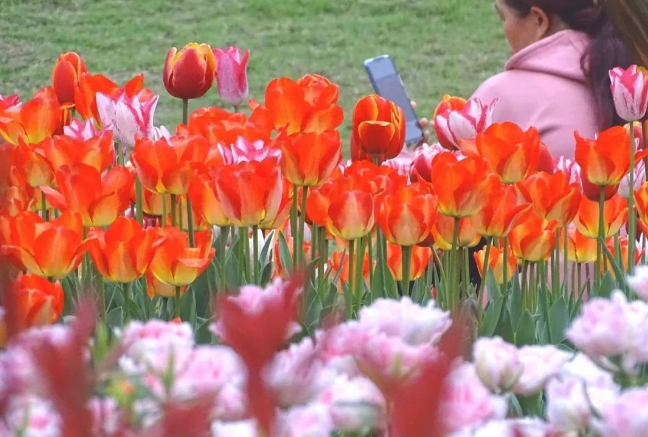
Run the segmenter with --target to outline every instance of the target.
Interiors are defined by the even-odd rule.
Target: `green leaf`
[[[106,316],[106,322],[109,327],[113,329],[123,326],[123,312],[122,307],[117,307],[110,311]]]
[[[509,302],[509,309],[513,326],[518,326],[523,312],[523,299],[522,292],[520,286],[519,277],[516,273],[512,280],[513,284],[512,288],[511,295]]]
[[[212,319],[209,319],[198,317],[196,321],[197,327],[195,330],[195,336],[197,344],[207,344],[211,343],[212,338],[212,334],[209,330],[209,325]]]
[[[593,292],[594,295],[599,297],[608,298],[612,295],[612,291],[616,289],[616,283],[613,277],[611,272],[607,271],[603,277],[602,282],[601,280],[601,285],[598,289],[594,289]]]
[[[282,265],[285,271],[290,272],[293,270],[293,262],[288,245],[283,232],[279,232],[279,254]]]
[[[617,287],[623,289],[627,288],[625,277],[625,273],[622,266],[619,265],[609,249],[607,245],[603,244],[603,248],[607,262],[611,265],[614,272],[614,275],[617,281]]]
[[[515,337],[515,343],[518,347],[526,345],[532,345],[536,344],[536,328],[535,323],[531,314],[527,309],[522,315],[516,330]]]
[[[188,321],[191,325],[194,330],[196,327],[196,319],[197,315],[196,310],[196,300],[194,288],[192,285],[184,294],[181,298],[180,307],[180,318],[184,321]]]
[[[561,297],[554,302],[549,311],[549,322],[551,329],[551,342],[554,344],[558,344],[565,340],[565,331],[568,327],[570,323],[570,319],[567,304],[563,297]]]
[[[268,235],[261,250],[259,256],[259,260],[262,271],[263,269],[264,271],[269,262],[269,257],[271,250],[272,244],[274,241],[273,235]],[[274,230],[270,232],[275,232]]]
[[[494,335],[502,337],[503,340],[512,344],[515,344],[515,333],[514,333],[510,315],[508,309],[504,308],[495,330]]]
[[[489,268],[487,278],[487,284],[486,284],[488,291],[489,295],[489,299],[497,300],[503,297],[500,291],[500,286],[496,282],[493,272]]]
[[[479,328],[480,335],[483,336],[489,337],[493,336],[496,329],[502,313],[502,309],[505,302],[504,298],[501,297],[494,301],[491,299],[486,309],[484,317],[481,324]]]

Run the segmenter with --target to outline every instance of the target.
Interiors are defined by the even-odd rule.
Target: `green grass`
[[[170,46],[180,47],[189,41],[205,42],[215,47],[234,45],[252,50],[249,70],[250,96],[262,100],[266,84],[274,77],[285,76],[296,78],[310,72],[323,74],[341,86],[340,101],[344,108],[347,120],[341,129],[344,137],[348,137],[351,111],[358,98],[372,91],[362,64],[365,59],[384,53],[392,55],[401,73],[410,97],[419,102],[419,116],[428,116],[441,96],[446,93],[468,96],[486,78],[501,68],[508,53],[491,0],[138,0],[0,0],[0,95],[19,93],[25,100],[38,88],[50,82],[51,69],[59,53],[74,50],[83,56],[91,72],[104,74],[121,83],[142,70],[145,74],[146,85],[161,96],[156,121],[171,128],[181,118],[181,103],[166,94],[161,78],[164,59]],[[220,104],[220,100],[215,89],[191,106]]]

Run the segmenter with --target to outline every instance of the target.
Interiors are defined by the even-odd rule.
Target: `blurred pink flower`
[[[648,301],[648,266],[644,265],[636,267],[633,275],[627,277],[627,281],[631,288],[636,293],[638,297],[645,301]]]
[[[362,377],[349,378],[345,375],[340,375],[333,381],[320,396],[319,401],[328,406],[335,429],[343,432],[364,434],[373,429],[378,429],[385,418],[385,402],[384,398],[378,389],[369,379]]]
[[[613,69],[609,71],[611,85],[610,87],[616,111],[619,117],[626,121],[637,121],[642,119],[646,113],[648,102],[648,75],[645,70],[637,67],[637,65],[632,65],[626,69],[619,67]]]
[[[7,96],[6,97],[0,94],[0,109],[15,111],[21,108],[22,104],[19,98],[19,95],[15,94]]]
[[[440,153],[448,152],[440,143],[435,143],[431,145],[424,144],[416,149],[412,158],[410,169],[410,179],[414,182],[421,180],[431,182],[431,164],[434,157]]]
[[[548,380],[558,374],[561,370],[563,365],[573,357],[573,354],[557,348],[551,345],[536,345],[532,346],[525,346],[519,349],[518,356],[523,365],[523,371],[518,380],[514,388],[513,393],[528,396],[541,392]]]
[[[568,159],[563,156],[559,156],[558,158],[554,159],[554,171],[562,171],[566,173],[568,177],[569,184],[576,182],[580,184],[581,182],[581,170],[579,165],[573,160]]]
[[[389,167],[395,170],[400,174],[404,176],[409,180],[410,174],[410,170],[414,154],[408,150],[404,149],[397,157],[384,161],[381,165]]]
[[[515,385],[524,370],[524,365],[520,359],[518,350],[515,346],[505,342],[499,337],[492,338],[482,337],[477,340],[473,347],[473,359],[477,373],[482,383],[492,390],[497,393],[510,391]]]
[[[278,161],[281,157],[281,150],[275,147],[271,147],[261,140],[255,141],[250,141],[243,137],[238,137],[236,143],[232,144],[229,149],[219,144],[219,148],[227,164],[234,164],[242,162],[258,161],[262,161],[268,158],[274,158]]]
[[[247,66],[249,58],[249,49],[242,53],[240,49],[235,47],[230,47],[225,50],[218,48],[213,50],[217,63],[215,75],[216,76],[218,92],[225,103],[237,107],[244,103],[248,96]]]
[[[294,407],[282,415],[278,428],[277,437],[330,437],[333,427],[329,411],[325,405],[316,403],[309,405]]]
[[[8,411],[5,417],[5,423],[8,428],[3,436],[46,437],[58,437],[62,436],[63,426],[62,419],[55,409],[51,402],[45,399],[34,396],[15,397],[9,406]]]
[[[212,423],[211,430],[213,437],[261,437],[261,434],[257,432],[256,423],[252,420],[246,420],[244,421],[232,422],[226,421],[222,422],[218,421]]]
[[[593,420],[593,427],[601,437],[644,437],[648,428],[648,387],[632,388],[627,390],[600,412],[600,418]]]

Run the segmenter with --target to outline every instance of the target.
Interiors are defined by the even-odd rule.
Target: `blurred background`
[[[349,122],[353,106],[360,96],[373,92],[362,63],[364,59],[388,53],[394,58],[410,97],[419,103],[418,116],[428,118],[443,94],[459,95],[467,98],[484,79],[501,70],[509,51],[491,0],[75,0],[0,0],[0,94],[6,95],[18,93],[24,101],[40,87],[51,83],[51,70],[60,52],[76,51],[84,58],[90,73],[103,73],[120,84],[139,72],[145,72],[145,85],[161,96],[156,115],[156,125],[166,125],[170,130],[181,120],[181,101],[170,97],[162,85],[162,70],[168,49],[173,46],[180,48],[189,42],[205,42],[214,47],[237,46],[251,51],[248,74],[251,97],[262,100],[267,83],[274,77],[287,76],[296,79],[307,73],[320,73],[340,85],[340,102],[346,112],[342,133],[346,143],[350,131]],[[200,106],[221,105],[215,86],[204,98],[190,103],[190,111]]]

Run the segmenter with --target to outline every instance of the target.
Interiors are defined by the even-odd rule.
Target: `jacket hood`
[[[548,74],[580,82],[586,82],[587,80],[581,66],[581,59],[586,50],[589,43],[589,38],[585,33],[572,30],[563,30],[536,42],[516,53],[508,60],[505,66],[506,70],[521,70]]]

